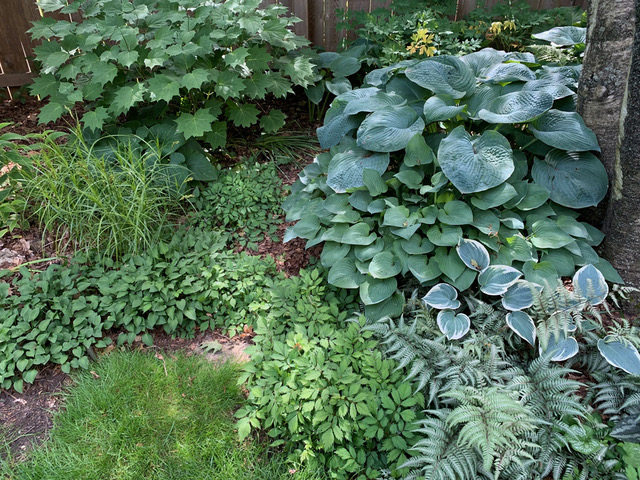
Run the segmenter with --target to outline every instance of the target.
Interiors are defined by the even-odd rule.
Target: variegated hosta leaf
[[[522,276],[522,272],[512,267],[504,265],[491,265],[483,270],[478,277],[478,281],[481,291],[488,295],[502,295],[507,292],[508,288],[512,285]]]
[[[532,35],[533,38],[550,42],[559,46],[568,46],[585,43],[586,41],[586,28],[571,26],[562,26],[553,28],[547,31]]]
[[[413,109],[407,106],[400,107],[387,107],[373,113],[363,121],[358,129],[357,136],[357,143],[362,147],[375,152],[392,152],[406,148],[406,147],[413,136],[423,131],[425,126],[424,122],[416,113]]]
[[[471,324],[470,319],[467,315],[460,313],[456,314],[454,310],[441,310],[437,316],[437,324],[442,333],[450,340],[456,340],[461,338],[469,332]]]
[[[578,113],[574,112],[568,112],[552,109],[533,122],[529,127],[534,136],[546,144],[556,148],[573,152],[594,150],[599,152],[600,150],[595,134],[586,126]]]
[[[583,208],[597,205],[606,195],[608,188],[608,181],[606,171],[601,161],[589,152],[568,152],[563,150],[555,149],[549,152],[543,161],[535,157],[531,173],[532,177],[536,183],[545,187],[550,191],[550,198],[558,204],[572,208]]]
[[[460,258],[467,267],[480,272],[490,265],[490,261],[489,253],[486,248],[479,242],[475,240],[463,239],[461,238],[456,250]]]
[[[601,272],[592,265],[586,265],[578,270],[573,277],[573,285],[575,293],[579,295],[592,305],[599,305],[605,301],[609,293],[609,288],[605,279]]]
[[[389,153],[372,153],[359,147],[355,147],[345,152],[336,154],[331,160],[329,167],[327,178],[327,185],[332,188],[335,192],[340,193],[346,192],[347,189],[358,188],[364,186],[363,173],[365,169],[372,169],[378,171],[381,175],[385,172],[389,164]]]
[[[461,113],[464,109],[464,105],[458,106],[450,95],[440,94],[428,98],[423,107],[423,112],[426,125],[427,124],[438,121],[443,121],[452,118]]]
[[[640,355],[635,346],[625,339],[614,336],[608,336],[603,339],[598,340],[597,346],[601,354],[607,362],[616,367],[620,368],[626,372],[633,375],[640,375]]]
[[[503,95],[495,99],[483,109],[478,112],[478,116],[482,119],[490,123],[522,123],[530,121],[538,117],[551,108],[553,104],[553,97],[548,93],[541,91],[521,91]]]
[[[458,294],[455,288],[448,284],[444,283],[439,283],[431,288],[423,298],[423,302],[433,308],[440,309],[455,309],[459,308],[461,304],[459,300],[457,300]]]
[[[539,348],[540,355],[546,352],[554,352],[551,361],[564,361],[576,355],[579,349],[577,341],[574,337],[565,337],[564,333],[560,332],[558,340],[553,333],[549,339],[546,350],[543,350],[541,345]]]
[[[497,186],[506,180],[514,170],[513,155],[509,141],[498,132],[490,130],[483,133],[480,137],[473,139],[465,130],[463,126],[459,126],[441,141],[437,157],[442,170],[446,176],[461,193],[471,193],[483,191]]]
[[[519,280],[512,284],[508,289],[503,296],[502,303],[504,308],[511,311],[519,311],[531,307],[534,302],[534,296],[536,291],[534,285],[527,281]]]
[[[506,316],[506,323],[516,334],[533,346],[535,344],[536,336],[536,328],[534,323],[530,316],[526,313],[521,311],[508,312]]]
[[[469,95],[475,87],[476,83],[476,79],[474,73],[469,66],[457,57],[442,55],[428,60],[424,60],[406,69],[405,74],[409,79],[418,85],[428,89],[436,94],[446,94],[458,99]]]

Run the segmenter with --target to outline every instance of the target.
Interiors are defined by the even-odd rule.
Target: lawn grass
[[[303,471],[292,474],[282,455],[268,451],[266,447],[254,441],[239,443],[234,428],[233,412],[245,401],[236,380],[240,367],[231,363],[214,365],[199,357],[160,355],[136,352],[113,352],[91,367],[93,373],[81,372],[76,375],[76,382],[65,395],[65,409],[56,415],[50,440],[29,455],[25,462],[4,461],[0,466],[1,478],[15,480],[37,479],[58,480],[124,480],[155,479],[159,480],[276,479],[319,480],[319,475]]]

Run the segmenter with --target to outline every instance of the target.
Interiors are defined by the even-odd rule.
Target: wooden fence
[[[37,5],[36,0],[0,0],[0,87],[17,87],[30,82],[33,75],[34,66],[31,59],[33,55],[33,45],[26,32],[31,26],[31,22],[40,18],[42,14]],[[313,44],[323,46],[329,50],[333,50],[344,36],[344,32],[336,33],[336,25],[340,20],[337,14],[337,10],[353,11],[364,10],[369,12],[377,8],[386,8],[392,0],[263,0],[263,5],[277,3],[287,6],[292,13],[303,21],[294,26],[295,32],[308,38]],[[532,7],[538,9],[577,5],[586,8],[588,0],[528,0]],[[457,2],[457,18],[464,16],[476,7],[476,0],[449,0]],[[484,6],[490,7],[500,2],[500,0],[484,0]],[[68,15],[50,15],[56,18],[70,19]]]

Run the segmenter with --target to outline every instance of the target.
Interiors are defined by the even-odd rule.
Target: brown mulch
[[[41,444],[47,437],[49,431],[53,425],[52,417],[54,413],[60,409],[62,402],[60,394],[65,387],[71,384],[71,379],[60,370],[59,366],[47,366],[39,372],[38,377],[32,385],[25,384],[24,393],[11,392],[3,390],[0,396],[0,434],[10,446],[12,455],[18,459],[22,458],[30,449]]]
[[[2,133],[11,132],[23,135],[34,133],[42,133],[48,130],[56,130],[66,132],[73,128],[76,123],[75,117],[82,116],[84,110],[80,107],[74,107],[71,115],[66,115],[62,117],[54,123],[44,124],[39,124],[37,118],[40,110],[46,103],[34,97],[20,98],[20,101],[16,100],[4,100],[0,101],[0,123],[8,122],[13,124],[2,130]]]

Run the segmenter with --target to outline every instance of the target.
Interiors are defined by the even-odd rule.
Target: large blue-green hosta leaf
[[[502,63],[491,66],[480,73],[479,80],[490,83],[501,83],[517,81],[527,81],[536,79],[535,73],[525,65],[518,63]]]
[[[460,106],[456,105],[454,99],[449,95],[441,94],[428,98],[423,107],[423,113],[426,125],[427,124],[437,121],[443,121],[452,118],[461,113],[464,109],[464,105]]]
[[[345,110],[348,104],[352,101],[372,96],[381,91],[374,87],[353,90],[340,95],[335,98],[325,116],[324,122],[323,126],[317,129],[317,137],[322,148],[330,148],[339,144],[346,134],[360,125],[361,118],[357,116],[346,114]]]
[[[635,346],[625,339],[613,336],[608,336],[603,339],[598,340],[597,346],[601,354],[610,364],[619,368],[632,375],[640,375],[640,355]]]
[[[327,185],[337,192],[342,193],[348,189],[357,188],[364,186],[363,173],[365,169],[372,169],[378,171],[381,175],[385,172],[389,164],[389,153],[373,153],[358,147],[355,147],[342,153],[336,154],[331,160],[329,167],[327,178]]]
[[[476,76],[480,76],[481,72],[496,64],[499,64],[503,62],[505,58],[505,52],[496,50],[492,48],[485,48],[483,49],[460,57],[473,71]]]
[[[550,198],[558,204],[572,208],[583,208],[597,205],[606,195],[608,188],[608,183],[606,171],[601,161],[589,152],[567,152],[563,150],[554,149],[547,154],[544,160],[535,158],[531,173],[534,181],[550,190]]]
[[[530,121],[538,117],[551,108],[553,104],[553,97],[549,94],[543,91],[521,91],[506,94],[496,98],[483,109],[478,112],[478,116],[482,119],[490,123],[522,123]]]
[[[438,160],[443,172],[456,188],[463,193],[471,193],[483,191],[497,186],[504,182],[510,176],[514,170],[513,156],[509,141],[496,131],[485,131],[480,137],[473,139],[466,131],[463,126],[459,126],[441,141],[438,153]]]
[[[550,80],[541,79],[539,80],[534,80],[526,82],[522,87],[522,91],[542,91],[551,95],[555,100],[567,97],[575,94],[576,93],[564,84],[559,84]]]
[[[372,305],[377,304],[391,297],[397,291],[397,282],[395,277],[383,279],[369,278],[360,285],[360,297],[365,305]]]
[[[366,277],[357,271],[358,270],[353,259],[347,257],[336,262],[331,268],[328,274],[328,282],[332,285],[336,286],[340,288],[351,289],[357,288],[365,281]]]
[[[502,95],[503,87],[499,85],[491,84],[484,84],[477,87],[472,95],[467,100],[467,105],[466,112],[470,117],[475,120],[479,119],[478,112],[483,109],[495,99]]]
[[[373,277],[379,279],[385,279],[394,277],[402,271],[402,265],[398,258],[391,251],[384,251],[377,254],[373,257],[369,266],[369,274]]]
[[[539,118],[534,121],[529,127],[534,136],[546,144],[559,149],[570,151],[589,151],[591,150],[600,151],[595,134],[586,126],[578,113],[574,112],[566,112],[554,109],[547,112]]]
[[[362,147],[375,152],[391,152],[404,149],[408,144],[414,135],[421,133],[425,127],[425,123],[416,113],[412,108],[405,106],[400,107],[387,107],[373,113],[363,121],[358,129],[357,136],[357,143]]]
[[[356,99],[349,102],[345,109],[344,113],[350,115],[362,112],[374,112],[390,106],[400,106],[406,104],[406,100],[402,97],[393,93],[388,93],[380,91],[373,95]]]
[[[474,73],[469,66],[457,57],[442,55],[431,59],[422,61],[405,69],[405,76],[418,85],[428,89],[436,94],[446,94],[456,99],[464,97],[470,94],[476,86],[476,79]]]
[[[586,42],[586,28],[570,26],[554,27],[547,31],[532,35],[533,38],[550,42],[560,46],[569,46],[584,43]]]
[[[536,71],[538,79],[546,80],[565,85],[571,88],[577,88],[578,81],[581,73],[582,65],[558,66],[550,66],[544,65],[541,70]]]

